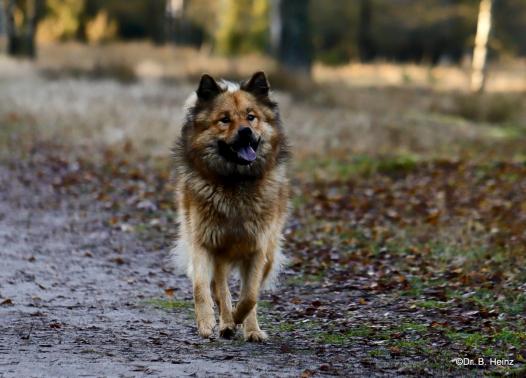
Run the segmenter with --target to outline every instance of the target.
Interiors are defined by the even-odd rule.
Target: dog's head
[[[269,98],[269,82],[263,72],[257,72],[250,79],[238,84],[223,81],[217,82],[209,75],[203,75],[195,94],[188,100],[186,122],[183,131],[182,143],[186,160],[203,173],[224,176],[236,176],[258,177],[278,163],[286,154],[286,144],[280,124],[277,104]]]

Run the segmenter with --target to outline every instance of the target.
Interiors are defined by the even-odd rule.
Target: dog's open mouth
[[[250,164],[257,159],[257,150],[260,142],[260,138],[250,141],[241,141],[237,140],[233,143],[229,144],[223,141],[219,141],[219,153],[223,156],[228,160],[237,163],[235,164],[246,165]]]

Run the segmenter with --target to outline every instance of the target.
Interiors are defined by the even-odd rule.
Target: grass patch
[[[286,322],[282,322],[284,323],[279,323],[276,328],[280,332],[291,332],[295,330],[296,328],[296,326],[294,324]]]
[[[345,180],[358,177],[368,177],[376,173],[393,176],[402,175],[415,169],[418,165],[419,160],[415,155],[409,154],[397,155],[392,156],[376,157],[364,155],[352,157],[350,160],[340,159],[331,159],[319,156],[301,161],[297,166],[300,173],[304,173],[316,180],[321,179],[329,178],[337,180]]]
[[[375,358],[389,357],[390,355],[389,351],[388,351],[384,349],[375,349],[370,351],[369,352],[369,356]]]
[[[480,308],[489,310],[495,308],[496,308],[501,312],[513,316],[522,314],[526,312],[526,293],[508,289],[509,290],[501,289],[498,293],[491,290],[481,288],[467,297],[463,291],[453,291],[448,293],[448,298],[455,299],[467,304],[473,304]]]
[[[345,344],[349,342],[354,338],[361,337],[359,338],[370,337],[375,333],[374,329],[369,326],[364,325],[352,328],[344,332],[319,332],[317,338],[320,342],[328,344],[340,345]]]
[[[391,343],[391,345],[395,346],[399,348],[404,351],[412,351],[417,350],[424,349],[427,344],[426,340],[420,339],[416,339],[418,340],[398,340]]]
[[[446,337],[453,342],[461,343],[467,347],[474,349],[484,348],[485,354],[491,357],[495,357],[496,355],[501,353],[494,347],[499,346],[502,350],[502,347],[509,347],[520,348],[526,345],[526,332],[522,331],[513,330],[507,327],[506,327],[493,334],[485,334],[478,332],[459,332],[451,331],[446,333]]]
[[[345,333],[322,333],[317,337],[320,342],[328,344],[339,345],[345,344],[351,340],[351,336]]]
[[[354,327],[349,329],[344,332],[320,332],[317,336],[318,340],[324,343],[340,345],[349,342],[354,338],[367,338],[373,340],[391,340],[393,334],[405,334],[409,333],[413,336],[415,334],[421,334],[427,330],[427,325],[413,322],[403,322],[402,324],[388,328],[380,329],[365,325]],[[402,344],[407,341],[407,343],[414,342],[422,346],[423,346],[425,342],[422,338],[417,340],[397,340],[391,344],[394,345]]]
[[[454,96],[454,100],[447,105],[438,103],[432,104],[431,110],[446,114],[455,115],[471,121],[478,122],[501,123],[513,120],[519,115],[522,108],[523,99],[521,95],[510,93],[506,94],[502,93],[459,93]]]
[[[504,376],[517,378],[524,377],[526,376],[526,365],[522,365],[524,366],[510,367],[502,367],[492,374],[489,376]]]
[[[423,294],[423,290],[426,288],[426,284],[423,282],[421,278],[417,277],[410,277],[408,280],[408,284],[409,288],[407,290],[401,291],[401,295],[403,296],[412,297],[419,297]]]
[[[448,307],[448,303],[440,301],[434,300],[422,300],[415,303],[416,306],[421,308],[428,309],[443,309]]]
[[[322,281],[325,275],[323,272],[319,272],[321,273],[313,274],[299,274],[292,277],[290,277],[286,280],[286,284],[289,285],[299,285],[307,283],[318,283]]]
[[[520,348],[526,345],[526,332],[522,331],[515,331],[508,328],[504,328],[499,332],[494,335],[494,340],[500,342],[510,345],[514,346],[516,348]]]
[[[109,79],[113,79],[124,84],[130,84],[135,82],[139,79],[136,74],[134,66],[131,64],[120,62],[106,62],[98,61],[90,68],[75,67],[73,66],[62,67],[59,69],[41,69],[40,74],[44,77],[50,80],[55,80],[63,77],[82,78],[94,80]]]
[[[410,322],[404,322],[399,326],[395,328],[396,331],[401,332],[407,332],[412,331],[419,332],[417,333],[423,332],[427,329],[427,325],[418,323]]]
[[[165,310],[184,309],[189,309],[193,308],[193,303],[190,301],[170,299],[154,298],[145,302],[150,306]]]
[[[271,301],[267,300],[259,300],[257,303],[258,308],[260,308],[267,309],[272,307],[272,305]]]

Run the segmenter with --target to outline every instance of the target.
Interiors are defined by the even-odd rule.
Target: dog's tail
[[[182,274],[186,274],[190,279],[192,276],[192,267],[191,260],[189,256],[188,249],[184,239],[180,238],[175,243],[173,247],[170,252],[172,259],[173,264],[177,273]]]
[[[279,274],[283,268],[288,264],[288,258],[283,254],[281,246],[279,246],[276,251],[274,255],[274,260],[272,268],[268,275],[263,283],[263,289],[269,290],[271,291],[275,290],[279,282]]]
[[[186,274],[190,278],[192,277],[193,269],[192,263],[189,252],[189,247],[184,237],[183,236],[185,231],[181,229],[184,227],[184,221],[179,214],[178,221],[178,235],[173,247],[170,252],[172,261],[173,264],[177,273],[182,274]]]

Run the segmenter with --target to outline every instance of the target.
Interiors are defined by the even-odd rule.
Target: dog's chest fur
[[[241,182],[226,186],[203,179],[199,174],[193,172],[185,175],[179,184],[179,202],[186,228],[191,231],[197,241],[204,247],[216,253],[233,257],[239,253],[249,253],[259,247],[263,247],[269,233],[276,234],[282,226],[282,221],[287,210],[288,184],[283,171],[279,168],[272,171],[266,178],[256,181]]]

